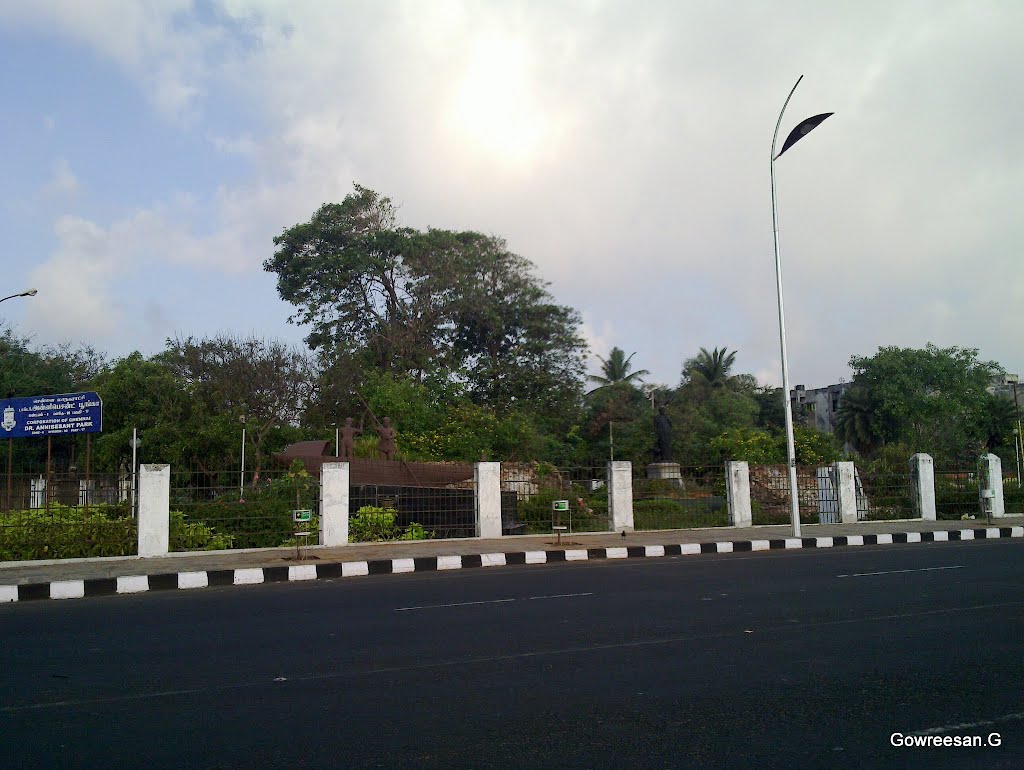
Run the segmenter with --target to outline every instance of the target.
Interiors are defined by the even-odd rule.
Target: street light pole
[[[776,145],[778,133],[785,110],[792,96],[802,79],[802,74],[797,80],[786,99],[780,112],[773,136],[771,152],[771,195],[778,310],[782,371],[788,470],[790,493],[790,510],[794,537],[801,537],[792,407],[790,399],[790,385],[784,312],[783,291],[774,167],[775,161],[797,141],[808,133],[832,113],[826,113],[809,118],[797,125],[786,139],[780,152],[776,154]]]

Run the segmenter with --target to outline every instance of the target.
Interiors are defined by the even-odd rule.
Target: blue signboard
[[[83,392],[0,400],[0,438],[10,438],[102,432],[102,401],[96,392]]]

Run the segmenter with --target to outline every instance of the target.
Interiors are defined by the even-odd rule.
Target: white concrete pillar
[[[836,462],[833,466],[833,477],[836,493],[841,523],[845,524],[858,522],[856,486],[856,470],[853,462]]]
[[[349,462],[324,462],[321,468],[320,503],[320,523],[319,544],[327,546],[340,546],[349,544],[349,508],[350,466]]]
[[[140,468],[138,496],[138,555],[146,557],[167,555],[169,548],[169,510],[170,464],[142,464]]]
[[[915,516],[925,520],[936,521],[935,487],[933,458],[925,453],[917,453],[910,458],[911,482]]]
[[[749,464],[744,461],[728,461],[726,465],[726,492],[729,514],[733,527],[752,527],[752,513],[749,478]]]
[[[993,518],[1004,517],[1005,513],[1001,459],[996,455],[989,453],[981,457],[979,461],[980,476],[979,481],[979,487],[983,512],[988,511]]]
[[[477,536],[483,538],[498,538],[502,536],[500,473],[500,462],[480,462],[475,464],[474,471],[474,481],[476,508],[476,526]]]
[[[609,523],[610,531],[623,532],[634,532],[633,496],[632,483],[632,463],[628,461],[608,461],[607,466],[607,495],[609,511]]]

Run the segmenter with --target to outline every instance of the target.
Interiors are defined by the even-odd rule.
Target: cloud
[[[200,13],[186,2],[84,4],[51,0],[0,12],[0,20],[58,31],[99,51],[129,74],[162,115],[193,121],[218,150],[245,159],[247,173],[213,190],[194,191],[210,222],[200,230],[197,210],[167,199],[134,210],[150,212],[98,227],[108,235],[141,227],[166,244],[148,253],[196,271],[240,275],[258,274],[273,235],[350,191],[353,179],[395,198],[408,225],[475,229],[504,236],[512,249],[535,261],[559,301],[580,308],[593,350],[619,345],[661,381],[677,381],[680,364],[700,347],[735,346],[746,366],[769,382],[780,380],[768,180],[768,143],[781,102],[799,73],[807,73],[788,109],[781,134],[810,114],[835,110],[835,116],[780,161],[776,169],[792,380],[814,387],[848,375],[847,359],[888,344],[978,346],[1012,370],[1024,369],[1013,321],[1024,295],[1018,252],[1024,228],[1013,204],[1024,187],[1024,105],[1014,95],[1024,89],[1024,56],[1014,34],[1024,21],[1024,6],[870,1],[842,7],[797,2],[770,7],[762,3],[709,4],[569,2],[521,5],[450,2],[297,4],[262,0],[225,0]],[[211,117],[220,101],[238,107],[238,122]]]

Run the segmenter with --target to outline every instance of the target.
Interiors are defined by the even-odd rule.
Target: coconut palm
[[[643,369],[630,372],[631,360],[635,354],[635,352],[627,357],[622,349],[613,346],[607,359],[597,356],[601,363],[602,375],[589,375],[588,379],[598,385],[598,389],[622,383],[633,385],[644,376],[651,373],[647,370]]]
[[[879,439],[875,430],[877,419],[876,413],[877,405],[868,387],[854,385],[845,391],[842,396],[837,416],[836,433],[838,437],[859,452],[870,452],[879,445]]]
[[[715,388],[724,387],[730,379],[730,375],[737,351],[729,352],[725,346],[721,348],[715,348],[710,352],[702,347],[694,358],[689,359],[684,363],[683,372],[684,379],[701,382]]]

